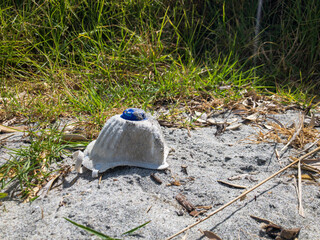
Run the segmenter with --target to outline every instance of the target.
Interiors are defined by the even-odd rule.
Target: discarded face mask
[[[88,145],[84,152],[78,151],[73,154],[76,170],[81,173],[82,169],[81,165],[88,169],[92,170],[92,177],[98,177],[98,173],[101,173],[111,168],[119,166],[133,166],[151,169],[164,169],[168,167],[166,160],[169,152],[169,149],[166,144],[159,124],[152,116],[146,114],[142,109],[130,108],[125,110],[122,115],[116,115],[112,117],[107,121],[99,135],[99,137]]]

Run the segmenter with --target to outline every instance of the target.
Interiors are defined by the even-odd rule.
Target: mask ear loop
[[[79,150],[79,151],[74,152],[72,156],[73,156],[73,160],[75,161],[75,170],[79,173],[83,173],[82,164],[84,156],[84,153],[83,152]]]
[[[75,170],[79,173],[83,173],[82,162],[83,162],[84,154],[83,152],[79,150],[79,151],[74,152],[72,156],[73,156],[73,160],[75,161]],[[93,169],[92,172],[92,178],[97,178],[99,173],[99,170],[95,169]]]

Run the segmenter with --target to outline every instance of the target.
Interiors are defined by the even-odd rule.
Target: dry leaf
[[[172,175],[172,179],[173,177],[174,181],[172,181],[168,184],[166,185],[169,186],[181,186],[181,182]]]
[[[206,123],[206,120],[204,120],[200,118],[194,118],[192,119],[200,123]]]
[[[271,125],[263,124],[264,127],[269,130],[272,130],[273,128]]]
[[[238,129],[243,125],[239,123],[234,123],[236,124],[231,124],[230,126],[226,127],[226,130],[234,130]]]
[[[210,125],[224,125],[222,124],[230,125],[236,123],[238,120],[238,118],[234,118],[229,120],[230,121],[216,121],[215,119],[209,118],[211,119],[207,119],[207,123]]]
[[[269,237],[274,238],[275,238],[280,235],[281,230],[281,226],[278,226],[280,225],[269,223],[271,224],[262,224],[261,227],[266,233]]]
[[[281,234],[280,232],[280,237],[283,239],[295,239],[298,235],[301,229],[302,228],[294,228],[290,229],[282,229]]]
[[[213,119],[207,119],[207,122],[210,124],[215,125],[216,123],[217,122]]]
[[[302,174],[301,177],[302,180],[314,180],[314,178],[313,178],[308,174]]]
[[[296,238],[299,234],[301,228],[298,228],[286,229],[281,226],[274,223],[266,219],[265,219],[250,215],[250,217],[254,219],[259,222],[263,222],[264,224],[261,225],[261,228],[265,230],[267,235],[272,238],[274,239],[291,240],[295,240]]]
[[[244,117],[244,119],[252,121],[256,121],[258,119],[259,113],[257,112],[253,114],[246,117]]]
[[[192,210],[194,211],[189,212],[189,216],[190,215],[194,217],[196,217],[197,216],[201,213],[196,210]]]
[[[88,140],[85,136],[78,134],[63,134],[62,136],[62,140],[67,141],[74,141],[72,142],[79,141],[88,141]]]
[[[216,234],[210,231],[203,231],[200,229],[198,230],[206,237],[211,240],[222,240],[222,238],[221,238]]]
[[[262,227],[265,231],[266,231],[267,235],[271,237],[276,239],[291,240],[295,240],[296,238],[299,234],[301,228],[297,228],[287,229],[281,227],[281,226],[274,224],[267,224]]]
[[[169,186],[181,186],[181,184],[179,180],[175,180],[173,181],[166,185]]]

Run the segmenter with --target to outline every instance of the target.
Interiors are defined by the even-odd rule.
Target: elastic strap
[[[73,155],[73,159],[75,162],[75,169],[78,173],[82,173],[83,172],[82,168],[82,164],[84,156],[83,152],[79,150],[80,151],[75,151],[77,152],[73,153],[72,157]]]

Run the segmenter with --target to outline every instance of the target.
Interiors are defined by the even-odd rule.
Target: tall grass
[[[231,61],[238,61],[237,67],[246,64],[247,69],[252,67],[254,37],[260,38],[258,56],[259,64],[263,65],[258,72],[261,76],[273,81],[282,82],[301,80],[306,83],[315,83],[319,76],[319,37],[320,7],[315,0],[301,2],[297,0],[283,1],[264,1],[261,24],[261,34],[254,36],[255,18],[258,1],[181,1],[131,1],[127,0],[117,1],[100,0],[92,2],[82,0],[24,1],[13,1],[5,0],[0,3],[0,17],[1,29],[0,33],[1,77],[38,81],[39,75],[43,81],[57,81],[62,78],[58,73],[65,72],[77,75],[89,74],[95,79],[100,78],[122,82],[124,77],[160,73],[179,60],[192,67],[210,64],[209,60],[232,55]]]
[[[220,53],[216,54],[217,48],[213,36],[217,33],[216,26],[220,24],[219,4],[212,9],[208,2],[201,4],[188,3],[184,5],[180,2],[170,1],[97,1],[93,2],[57,0],[53,1],[25,1],[21,2],[3,1],[1,5],[0,19],[2,24],[1,35],[1,81],[8,87],[16,86],[15,92],[1,91],[2,97],[13,96],[26,89],[32,97],[17,101],[9,101],[4,104],[6,114],[18,113],[24,116],[49,117],[62,115],[69,110],[74,113],[84,113],[95,117],[96,122],[109,109],[133,105],[147,108],[160,101],[176,101],[180,99],[189,99],[196,95],[202,95],[204,90],[207,97],[219,96],[219,86],[227,84],[232,86],[255,81],[251,70],[244,70],[233,52],[226,54]]]

